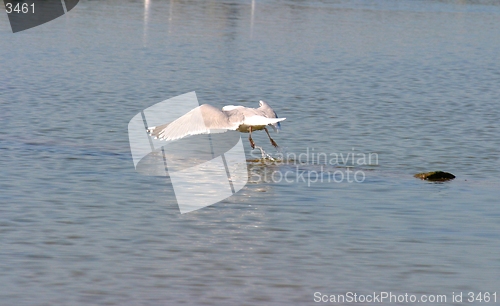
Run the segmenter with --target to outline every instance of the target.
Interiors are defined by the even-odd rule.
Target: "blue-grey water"
[[[500,292],[500,107],[500,6],[498,1],[449,0],[311,1],[276,0],[176,1],[81,1],[71,12],[44,25],[13,35],[6,15],[0,15],[0,305],[315,305],[314,294],[376,293],[447,294],[446,304],[453,304],[452,293],[463,292],[464,305],[468,292]],[[192,91],[197,93],[199,101],[221,107],[228,104],[256,107],[260,99],[267,101],[284,120],[281,133],[272,135],[284,152],[299,154],[307,152],[377,154],[378,161],[369,165],[326,165],[329,170],[360,170],[366,175],[363,183],[252,180],[235,195],[219,203],[181,216],[170,181],[162,176],[145,176],[135,171],[130,152],[127,126],[130,119],[140,111],[162,100]],[[439,184],[419,181],[412,174],[440,169],[457,175],[454,181]],[[248,163],[250,175],[294,170],[295,165]],[[269,152],[275,153],[264,132],[255,132],[253,138]],[[318,171],[322,166],[310,159],[299,167],[308,171]],[[251,152],[246,136],[242,136],[246,152]]]

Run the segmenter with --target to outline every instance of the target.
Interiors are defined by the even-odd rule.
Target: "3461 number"
[[[490,292],[480,292],[476,294],[473,292],[469,292],[468,295],[468,302],[476,302],[474,301],[489,303],[490,301],[496,303],[497,299],[497,294],[498,293],[494,292],[490,294]]]
[[[11,12],[18,13],[33,13],[35,12],[35,8],[34,3],[30,5],[26,3],[21,3],[23,4],[17,3],[15,6],[11,3],[6,3],[6,12],[9,13],[13,13]]]

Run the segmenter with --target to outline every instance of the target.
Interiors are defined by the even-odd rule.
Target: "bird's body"
[[[223,107],[221,110],[210,105],[204,104],[190,111],[172,122],[157,126],[147,128],[148,133],[156,139],[171,141],[193,135],[215,133],[219,133],[231,130],[238,131],[244,133],[250,133],[249,138],[252,148],[256,147],[255,146],[251,137],[251,132],[264,129],[268,135],[273,145],[278,146],[270,136],[267,129],[267,125],[271,126],[276,132],[280,127],[280,122],[287,118],[279,118],[272,108],[265,101],[259,101],[259,108],[249,108],[242,106],[235,106],[231,105]]]

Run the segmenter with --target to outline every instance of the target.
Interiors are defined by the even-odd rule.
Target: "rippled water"
[[[365,294],[376,291],[416,294],[447,294],[450,305],[452,292],[499,291],[500,245],[499,199],[500,95],[500,7],[496,1],[148,1],[82,1],[68,14],[42,26],[12,35],[6,14],[0,18],[0,286],[0,305],[315,305],[313,293],[340,294],[350,291]],[[220,106],[236,103],[254,108],[260,98],[269,102],[281,117],[286,117],[282,132],[273,136],[285,153],[377,153],[379,163],[352,167],[366,174],[363,183],[307,182],[292,176],[292,182],[254,179],[275,172],[295,171],[297,165],[249,163],[250,183],[234,196],[215,205],[180,216],[171,183],[163,177],[142,175],[133,169],[126,126],[134,115],[159,101],[195,90],[200,102]],[[458,176],[454,181],[440,184],[422,182],[412,177],[416,172],[446,170]],[[350,170],[343,165],[320,165],[310,155],[306,163],[299,165],[301,171]],[[253,134],[256,142],[275,154],[264,132]],[[244,134],[245,151],[251,151]]]

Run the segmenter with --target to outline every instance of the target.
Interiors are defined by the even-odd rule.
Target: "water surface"
[[[45,25],[13,35],[6,15],[0,19],[0,192],[0,300],[6,305],[314,305],[313,293],[340,294],[351,291],[361,294],[380,291],[415,294],[447,294],[450,302],[452,292],[499,291],[500,237],[498,198],[500,155],[499,99],[500,69],[500,6],[494,1],[148,1],[82,1],[69,13]],[[245,188],[229,199],[195,212],[180,216],[170,180],[157,176],[144,176],[134,170],[128,143],[127,124],[135,114],[159,101],[195,90],[200,102],[220,106],[234,103],[256,108],[260,99],[266,100],[284,118],[282,132],[273,136],[285,152],[378,153],[378,164],[353,167],[367,174],[363,183],[251,181]],[[457,175],[456,180],[443,184],[425,183],[412,177],[416,172],[445,170]],[[296,165],[265,165],[249,163],[250,174],[294,170]],[[253,135],[256,142],[275,154],[264,132]],[[306,171],[317,171],[322,167],[311,160],[299,167]],[[251,150],[244,134],[245,151]],[[327,169],[347,169],[337,165]]]

